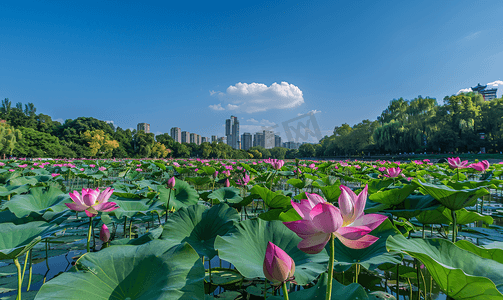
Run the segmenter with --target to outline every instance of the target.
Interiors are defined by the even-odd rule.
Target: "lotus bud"
[[[99,238],[103,243],[107,243],[110,239],[110,232],[108,228],[104,223],[101,227],[100,232]]]
[[[230,182],[228,178],[227,178],[225,182],[225,187],[230,187]]]
[[[218,176],[218,173],[220,172],[216,171],[215,172],[213,175],[213,177],[215,180]]]
[[[263,270],[265,277],[269,280],[273,282],[273,285],[278,285],[292,278],[295,272],[295,262],[284,250],[269,241],[268,243],[265,256],[263,266]]]
[[[175,178],[174,176],[170,178],[167,183],[167,188],[170,189],[174,189],[175,185]]]

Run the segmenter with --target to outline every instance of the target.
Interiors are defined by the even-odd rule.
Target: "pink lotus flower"
[[[263,266],[263,271],[266,278],[271,281],[273,285],[278,285],[284,282],[292,279],[295,272],[295,262],[284,250],[269,241],[268,243],[265,256]]]
[[[340,188],[342,192],[339,198],[339,209],[327,202],[319,195],[306,193],[308,199],[303,199],[300,204],[292,201],[292,205],[297,212],[302,218],[302,220],[283,223],[303,239],[297,246],[302,251],[309,254],[315,254],[321,252],[329,240],[332,233],[346,246],[353,249],[361,249],[369,246],[379,239],[378,238],[368,234],[382,223],[388,217],[377,214],[370,214],[364,215],[364,210],[368,192],[368,186],[366,186],[358,196],[348,187],[341,185]]]
[[[389,168],[386,170],[387,174],[383,175],[390,178],[395,178],[400,176],[400,175],[404,176],[401,173],[401,169],[398,167],[394,168]]]
[[[284,161],[282,160],[274,159],[270,159],[269,162],[271,164],[272,168],[276,170],[280,170],[283,166],[284,165]]]
[[[84,171],[85,169],[84,168],[80,168],[79,171]]]
[[[239,178],[237,182],[236,183],[236,184],[246,186],[250,180],[250,179],[249,175],[245,173],[244,177],[240,179]]]
[[[220,172],[216,171],[215,171],[213,175],[214,180],[215,179],[218,178],[218,173]]]
[[[99,171],[105,171],[106,169],[106,167],[99,167],[99,169],[98,167]]]
[[[176,182],[175,178],[174,176],[170,178],[167,182],[167,188],[170,189],[174,189]]]
[[[489,168],[490,164],[487,160],[482,161],[477,163],[470,164],[468,167],[475,169],[473,170],[481,171],[481,172],[485,171]]]
[[[137,169],[134,170],[140,172],[143,170],[141,168],[137,168]]]
[[[101,192],[97,187],[95,190],[82,188],[82,195],[76,191],[69,194],[74,203],[64,203],[68,208],[75,211],[85,211],[88,217],[93,217],[97,215],[99,211],[105,211],[107,212],[112,211],[118,208],[116,202],[108,202],[108,200],[112,194],[114,190],[109,188],[108,188]]]
[[[93,168],[97,165],[92,164],[88,165],[92,168]]]
[[[457,158],[448,158],[448,162],[449,166],[453,169],[460,169],[467,168],[468,160],[462,161],[462,163],[459,157],[455,157]]]
[[[101,227],[100,232],[99,238],[103,243],[107,243],[110,239],[110,232],[108,228],[104,223]]]
[[[228,178],[227,178],[225,182],[225,187],[230,187],[230,182]]]
[[[387,171],[386,170],[386,168],[384,167],[380,167],[377,169],[381,172]]]
[[[57,173],[52,173],[51,175],[53,178],[58,176],[61,174]]]

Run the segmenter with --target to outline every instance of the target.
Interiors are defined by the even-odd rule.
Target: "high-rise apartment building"
[[[275,146],[273,147],[282,147],[281,137],[279,135],[275,135],[274,137],[275,139],[275,144],[274,142]]]
[[[289,149],[298,149],[300,145],[301,144],[293,141],[288,141],[283,143],[283,147]]]
[[[252,142],[253,147],[259,146],[263,147],[264,143],[263,142],[263,133],[261,132],[256,132],[254,135],[253,140],[253,144]]]
[[[231,147],[235,149],[239,149],[239,122],[237,118],[238,117],[232,116],[230,117],[231,118],[226,120],[226,130],[227,144],[231,146]]]
[[[196,144],[199,145],[201,144],[201,135],[197,134],[196,135]]]
[[[275,144],[275,135],[273,131],[268,131],[264,130],[263,132],[264,140],[264,146],[262,146],[266,149],[270,149],[274,148]]]
[[[142,131],[146,133],[150,133],[150,124],[144,123],[138,123],[137,126],[137,131]]]
[[[197,143],[197,134],[193,133],[190,133],[190,143]]]
[[[170,135],[175,141],[176,142],[181,143],[182,141],[182,133],[181,129],[177,127],[173,127],[172,129],[171,127]]]
[[[216,135],[212,135],[211,138],[211,142],[218,142],[218,137]]]
[[[201,143],[203,143],[208,142],[208,138],[206,137],[201,137]]]
[[[243,133],[243,134],[241,137],[241,149],[246,150],[247,150],[253,146],[252,143],[252,135],[249,133]]]
[[[181,143],[190,143],[190,132],[184,131],[182,131],[181,136]]]

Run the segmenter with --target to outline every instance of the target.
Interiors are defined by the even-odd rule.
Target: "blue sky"
[[[364,119],[374,120],[393,98],[413,99],[419,95],[436,98],[440,104],[445,96],[455,94],[462,89],[503,80],[503,1],[186,1],[144,1],[82,1],[75,4],[67,1],[1,1],[2,21],[0,27],[0,98],[10,98],[11,102],[34,103],[39,111],[61,120],[84,116],[113,121],[116,126],[135,129],[138,122],[150,122],[152,133],[163,133],[175,126],[204,136],[223,135],[225,119],[235,114],[241,121],[241,132],[255,132],[262,125],[278,124],[313,110],[323,135],[330,134],[335,126],[344,123],[355,124]],[[503,91],[501,84],[498,89],[499,98]]]

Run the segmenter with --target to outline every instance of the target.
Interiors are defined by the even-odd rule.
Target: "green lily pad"
[[[237,270],[233,269],[224,268],[220,268],[216,267],[218,268],[212,268],[211,271],[211,283],[218,286],[222,286],[229,285],[241,282],[244,278]],[[205,281],[209,283],[209,274],[208,270],[206,270]]]
[[[6,202],[2,207],[2,209],[8,209],[12,212],[19,218],[21,218],[29,215],[33,212],[40,214],[42,214],[53,206],[58,204],[68,198],[60,189],[50,186],[47,191],[42,187],[32,188],[29,194],[23,195],[18,195],[14,196],[11,200]]]
[[[270,241],[285,251],[295,262],[296,268],[294,276],[299,284],[304,285],[312,281],[320,274],[326,270],[328,263],[328,256],[326,250],[314,255],[304,253],[296,247],[302,239],[289,229],[280,221],[265,221],[261,219],[249,219],[239,223],[236,229],[232,231],[226,236],[217,236],[215,243],[215,247],[218,251],[220,258],[233,264],[242,275],[247,278],[265,278],[263,271],[263,264],[268,241]]]
[[[240,195],[241,191],[238,189],[234,187],[225,187],[216,190],[209,194],[208,197],[210,199],[218,200],[213,202],[213,204],[217,204],[221,202],[228,203],[238,203],[242,201],[243,199]]]
[[[441,289],[449,296],[455,299],[503,299],[503,264],[497,262],[491,259],[483,258],[469,251],[460,248],[456,246],[450,241],[441,239],[410,239],[408,240],[401,236],[390,236],[387,241],[387,247],[389,251],[402,251],[413,257],[418,259],[425,265],[432,276]]]
[[[234,208],[230,208],[227,204],[222,203],[211,207],[209,210],[206,206],[200,205],[194,205],[187,208],[182,208],[171,216],[165,224],[161,238],[169,241],[174,244],[185,242],[189,243],[196,251],[201,256],[205,256],[211,260],[217,253],[214,247],[215,237],[227,234],[230,230],[234,228],[234,222],[238,222],[240,218],[238,213]]]
[[[464,225],[472,223],[479,221],[482,221],[490,225],[494,222],[492,217],[487,215],[483,215],[477,212],[471,211],[469,211],[463,208],[464,209],[457,210],[456,213],[457,224],[460,225]],[[452,219],[451,210],[447,208],[443,211],[444,216],[452,223]]]
[[[410,195],[400,203],[392,207],[392,209],[384,209],[384,212],[390,213],[396,216],[401,217],[408,219],[412,218],[416,216],[425,211],[433,210],[437,209],[441,204],[430,195]]]
[[[470,242],[466,240],[460,240],[455,243],[455,245],[462,249],[467,250],[481,257],[491,259],[503,264],[503,249],[489,249],[481,247],[479,247]]]
[[[490,193],[485,188],[481,187],[470,189],[463,188],[459,190],[453,188],[449,186],[443,185],[438,185],[429,183],[425,183],[415,180],[413,181],[419,185],[421,190],[430,195],[441,203],[448,208],[452,210],[457,210],[475,204],[476,200],[480,197]]]
[[[108,213],[111,215],[115,215],[117,219],[121,219],[125,216],[129,218],[136,216],[134,215],[142,214],[144,215],[152,211],[160,208],[159,205],[153,204],[148,204],[149,199],[135,200],[126,201],[122,200],[113,199],[109,201],[113,201],[120,207]]]
[[[401,187],[396,187],[389,189],[385,190],[381,190],[375,193],[369,195],[369,200],[376,202],[393,206],[401,203],[418,187],[412,184],[408,184]]]
[[[163,226],[159,226],[158,228],[151,230],[143,235],[135,239],[124,238],[122,239],[114,240],[109,243],[112,245],[142,245],[153,240],[158,239],[161,235],[163,231]]]
[[[43,285],[36,297],[37,300],[54,299],[80,300],[89,299],[204,299],[204,270],[201,260],[193,248],[187,243],[174,246],[168,241],[155,240],[141,246],[113,246],[96,253],[86,253],[77,262],[75,268],[54,278]]]
[[[451,219],[446,217],[446,215],[442,212],[447,209],[446,207],[442,206],[441,206],[437,208],[438,209],[424,211],[415,216],[418,221],[423,224],[449,224],[451,221]]]
[[[29,191],[30,187],[28,185],[14,186],[9,185],[5,186],[0,186],[0,196],[5,196],[15,194],[21,194]]]
[[[17,275],[16,276],[6,277],[1,279],[0,282],[0,294],[15,291],[18,289],[18,281]],[[32,277],[32,284],[41,281],[43,278],[43,276],[38,274],[33,274]],[[25,291],[28,284],[28,281],[26,275],[25,277],[22,285],[23,289],[21,290]],[[17,274],[17,270],[16,273]]]
[[[12,223],[0,223],[0,260],[5,259],[14,259],[18,257],[35,246],[39,242],[44,238],[48,237],[61,230],[59,227],[53,224],[49,224],[45,222],[38,221],[25,224],[15,225]]]
[[[162,186],[158,186],[159,197],[159,201],[165,206],[167,205],[169,197],[169,209],[175,208],[176,211],[182,207],[187,207],[191,205],[197,204],[199,199],[199,195],[195,189],[190,186],[187,182],[180,180],[176,180],[175,186],[175,190],[170,192],[170,190]]]
[[[263,199],[268,208],[285,208],[292,205],[291,204],[290,198],[282,194],[282,192],[280,191],[273,192],[267,188],[259,186],[260,185],[255,185],[249,192],[258,196]]]

